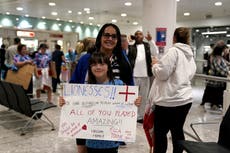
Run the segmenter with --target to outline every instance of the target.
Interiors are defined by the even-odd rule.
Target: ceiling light
[[[199,32],[201,30],[197,29],[196,28],[196,32]]]
[[[90,11],[90,8],[84,8],[84,11]]]
[[[18,19],[20,18],[16,18],[16,21],[20,20]]]
[[[94,20],[94,17],[90,17],[87,19],[91,20]]]
[[[6,12],[7,15],[10,15],[10,12]]]
[[[90,11],[86,11],[87,14],[90,14]]]
[[[28,13],[27,15],[26,13],[25,17],[29,17]]]
[[[21,7],[17,7],[16,10],[21,11],[24,9]]]
[[[56,12],[51,12],[52,15],[57,16],[59,14]]]
[[[89,25],[93,25],[93,23],[89,23]]]
[[[128,15],[125,13],[121,13],[122,18],[123,17],[126,17]]]
[[[138,25],[138,22],[133,22],[133,25]]]
[[[82,21],[80,21],[80,24],[84,24],[84,22]]]
[[[58,26],[59,26],[63,25],[59,23]]]
[[[43,16],[42,15],[42,19],[45,19],[47,17]]]
[[[217,31],[211,32],[207,31],[209,32],[202,32],[202,35],[207,35],[220,34],[226,34],[228,32],[226,31]]]
[[[69,22],[74,22],[71,20],[69,20]]]
[[[112,23],[116,23],[118,21],[116,19],[112,19]]]
[[[226,37],[230,37],[230,34],[227,34]]]
[[[70,10],[68,10],[68,13],[71,14],[73,12]]]
[[[55,6],[56,4],[57,3],[51,2],[49,2],[49,6]]]
[[[184,15],[185,16],[190,16],[190,13],[189,12],[185,12]]]
[[[55,19],[58,21],[60,21],[60,18]]]
[[[175,0],[178,2],[180,2],[180,0]]]
[[[72,26],[73,29],[75,26]]]
[[[222,2],[215,2],[215,6],[221,6],[222,4]]]
[[[102,26],[100,25],[102,24],[97,24],[98,27]]]
[[[83,12],[78,12],[78,15],[81,15],[82,13]]]
[[[124,5],[127,6],[131,6],[133,4],[130,2],[125,2]]]

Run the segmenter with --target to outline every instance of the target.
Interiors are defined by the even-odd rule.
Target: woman
[[[123,51],[122,53],[121,42],[121,36],[119,28],[114,24],[110,23],[103,25],[98,34],[95,45],[96,49],[95,52],[102,52],[106,54],[110,59],[113,74],[115,79],[119,79],[123,81],[125,84],[129,85],[133,85],[132,69],[127,58],[127,57]],[[88,78],[87,76],[87,72],[89,64],[89,60],[92,54],[88,53],[87,54],[81,57],[78,63],[70,81],[70,83],[87,83]],[[78,151],[80,153],[86,153],[85,140],[81,139],[77,139]]]
[[[209,80],[207,82],[206,88],[204,92],[203,99],[205,99],[205,102],[210,102],[211,104],[211,109],[219,111],[222,110],[223,102],[223,93],[226,88],[226,84],[225,82]],[[222,55],[223,55],[225,50],[227,47],[226,45],[221,43],[217,43],[213,50],[210,60],[210,66],[209,75],[220,77],[227,77],[227,76],[229,73],[229,69],[227,63],[227,62]]]
[[[18,69],[26,65],[27,64],[33,64],[33,62],[31,58],[27,55],[26,45],[22,44],[21,44],[19,45],[18,45],[17,49],[17,53],[19,53],[14,56],[14,64],[13,68],[15,65],[17,69]],[[32,98],[33,90],[33,84],[32,77],[28,88],[26,91],[26,93],[31,95]]]
[[[192,96],[192,92],[191,81],[196,71],[196,67],[191,47],[189,45],[189,29],[180,27],[175,30],[173,38],[173,46],[169,50],[157,63],[153,64],[152,70],[155,77],[151,89],[149,97],[151,102],[155,105],[155,109],[154,132],[155,136],[154,153],[166,153],[167,147],[167,134],[170,129],[173,145],[173,153],[183,153],[177,143],[178,140],[184,140],[183,126],[187,115],[193,101]]]
[[[47,100],[49,103],[53,103],[51,101],[52,95],[50,94],[52,94],[51,90],[52,86],[52,81],[51,77],[49,73],[49,64],[51,60],[51,58],[46,52],[47,46],[46,44],[42,44],[39,46],[39,50],[38,53],[35,54],[35,59],[34,59],[36,66],[37,64],[37,69],[38,77],[36,79],[36,94],[37,98],[40,98],[41,91],[42,89],[47,90],[47,94],[48,98]]]

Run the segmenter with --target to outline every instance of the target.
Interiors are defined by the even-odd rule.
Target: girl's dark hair
[[[96,79],[91,70],[91,65],[94,64],[99,64],[97,63],[103,64],[103,63],[107,65],[108,65],[108,70],[107,75],[110,81],[113,80],[113,74],[111,66],[110,60],[108,56],[105,55],[107,54],[100,52],[94,52],[91,56],[89,60],[88,76],[88,83],[91,84],[95,84],[97,83]]]
[[[176,29],[174,33],[174,38],[176,39],[176,43],[183,43],[189,45],[190,43],[190,33],[189,28],[181,27],[180,27]]]
[[[101,38],[106,28],[110,26],[114,28],[116,32],[117,38],[117,43],[113,51],[113,53],[116,53],[114,54],[119,53],[117,54],[121,53],[122,49],[121,44],[121,34],[119,29],[118,26],[114,25],[116,24],[111,23],[107,23],[103,25],[98,34],[96,40],[95,46],[97,51],[99,51],[101,47]]]
[[[25,47],[27,46],[23,44],[19,44],[17,48],[18,53],[21,53],[23,47]]]
[[[216,56],[220,55],[218,56],[221,56],[223,51],[225,51],[223,50],[227,48],[228,47],[224,44],[216,44],[216,45],[213,50],[212,55]]]

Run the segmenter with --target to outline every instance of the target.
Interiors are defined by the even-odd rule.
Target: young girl
[[[88,83],[90,84],[94,84],[113,85],[122,85],[124,84],[121,80],[113,78],[113,74],[109,58],[104,53],[100,52],[97,52],[93,53],[89,61],[88,78]],[[118,148],[120,144],[119,142],[115,141],[100,140],[96,140],[88,139],[90,140],[86,140],[86,145],[88,153],[118,153]],[[60,97],[59,104],[61,106],[62,106],[66,103],[65,102],[63,98],[64,97]],[[138,106],[139,106],[141,102],[141,98],[140,97],[135,101],[135,105]]]

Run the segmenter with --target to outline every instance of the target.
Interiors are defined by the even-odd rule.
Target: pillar
[[[156,39],[156,28],[167,28],[166,35],[166,42],[165,51],[166,51],[172,46],[173,36],[174,31],[176,27],[176,12],[177,4],[176,0],[143,0],[143,16],[142,20],[143,30],[144,34],[146,34],[148,30],[152,36],[155,41]]]

